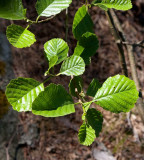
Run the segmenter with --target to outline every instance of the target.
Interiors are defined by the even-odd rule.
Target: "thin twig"
[[[50,77],[45,80],[44,80],[43,84],[44,84],[52,78],[56,76],[57,75],[50,75]]]
[[[36,20],[37,23],[40,17],[39,15]]]
[[[124,53],[123,46],[122,42],[116,28],[115,27],[115,23],[114,25],[113,19],[109,10],[105,12],[110,26],[111,31],[115,39],[118,49],[119,56],[122,72],[123,74],[128,77],[128,74],[126,62]],[[117,43],[118,42],[120,43]]]
[[[141,42],[135,43],[125,42],[121,42],[125,45],[131,45],[133,47],[139,47],[144,48],[144,46],[142,42],[143,42],[142,40]]]
[[[39,21],[38,22],[38,18],[36,21],[32,21],[32,20],[26,18],[25,20],[27,20],[25,21],[31,24],[36,24],[46,22],[54,18],[55,16],[56,15],[52,16],[46,19]]]
[[[56,15],[52,16],[44,20],[39,21],[36,23],[41,23],[46,22],[54,18],[55,16]]]

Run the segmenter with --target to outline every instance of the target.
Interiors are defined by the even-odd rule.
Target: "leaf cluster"
[[[92,144],[92,143],[102,130],[103,116],[101,112],[94,108],[91,108],[91,104],[95,103],[104,109],[113,112],[113,113],[128,112],[133,108],[138,98],[138,93],[134,81],[122,75],[118,75],[108,78],[102,85],[95,77],[91,82],[86,92],[84,90],[83,80],[81,75],[84,73],[86,65],[91,64],[91,57],[96,54],[99,47],[99,42],[97,37],[94,32],[93,27],[94,25],[92,20],[88,11],[91,6],[98,6],[107,11],[109,7],[122,10],[129,10],[132,6],[130,0],[95,0],[90,4],[86,4],[79,8],[75,15],[73,22],[72,30],[74,37],[77,41],[77,43],[72,56],[68,56],[69,48],[68,44],[63,39],[55,38],[48,41],[44,44],[44,53],[49,65],[48,69],[46,70],[44,74],[48,78],[43,83],[30,78],[19,78],[11,80],[6,90],[6,95],[10,104],[12,105],[13,109],[19,112],[25,111],[32,111],[33,114],[48,117],[55,117],[64,116],[75,112],[75,105],[80,104],[83,110],[82,120],[83,122],[79,130],[78,136],[80,143],[87,146]],[[23,9],[22,0],[10,0],[8,1],[0,0],[0,17],[7,19],[18,20],[22,19],[27,21],[29,24],[27,28],[22,27],[14,24],[8,26],[6,35],[9,41],[12,45],[18,48],[30,47],[36,40],[35,35],[28,30],[29,26],[34,23],[38,23],[39,17],[42,16],[48,17],[48,20],[68,7],[73,0],[37,0],[36,7],[38,15],[36,21],[28,20],[26,16],[26,9]],[[62,85],[50,83],[47,87],[45,84],[48,80],[54,77],[60,76],[62,75],[68,76],[72,77],[69,86],[69,93]],[[56,65],[61,65],[58,73],[53,72]],[[73,97],[76,97],[78,101],[74,103]],[[85,97],[90,97],[91,101],[87,101]]]

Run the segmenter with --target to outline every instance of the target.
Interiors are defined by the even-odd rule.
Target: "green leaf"
[[[74,37],[78,40],[80,39],[82,35],[86,32],[92,32],[93,34],[93,26],[94,26],[90,16],[87,10],[85,5],[84,5],[80,8],[79,8],[75,15],[73,23],[73,25],[72,29]]]
[[[136,86],[133,80],[131,80],[128,78],[122,75],[116,75],[116,76],[108,78],[104,83],[100,89],[98,91],[95,96],[93,101],[96,101],[96,103],[105,109],[115,113],[124,112],[129,112],[134,106],[138,98],[138,92],[136,88]]]
[[[96,136],[98,137],[100,132],[101,132],[102,128],[103,120],[103,116],[100,112],[93,108],[89,108],[91,109],[88,109],[86,116],[87,121],[88,123],[95,131]]]
[[[49,63],[49,67],[48,71],[46,71],[44,75],[47,76],[49,72],[49,70],[53,67],[54,67],[58,60],[58,57],[57,56],[53,56],[50,60]]]
[[[108,8],[106,6],[98,4],[100,5],[98,5],[102,10],[107,11],[108,11]]]
[[[91,126],[84,123],[83,123],[80,128],[78,135],[78,137],[81,145],[82,144],[88,146],[92,144],[95,139],[95,132],[94,128],[93,130]]]
[[[41,92],[38,97],[37,97],[33,103],[32,108],[32,112],[37,115],[40,115],[46,117],[55,117],[62,116],[76,112],[75,111],[74,104],[72,99],[71,97],[63,87],[64,86],[59,85],[51,84],[49,86],[45,88],[45,91]]]
[[[87,32],[83,34],[81,38],[80,38],[74,51],[74,55],[76,55],[81,56],[84,60],[86,64],[89,64],[89,58],[95,54],[99,46],[99,42],[97,36],[93,33]]]
[[[10,81],[9,85],[7,87],[6,91],[6,95],[8,99],[8,100],[13,107],[13,109],[19,111],[19,112],[24,111],[31,111],[32,107],[32,104],[35,99],[39,94],[39,93],[43,91],[44,89],[43,83],[41,83],[33,79],[29,78],[17,78],[19,79],[14,79]]]
[[[89,86],[86,94],[89,96],[90,96],[94,97],[96,94],[96,93],[101,86],[102,86],[98,80],[94,78],[90,84]]]
[[[77,95],[78,92],[78,94],[81,93],[83,86],[83,81],[81,77],[79,76],[74,77],[70,82],[69,85],[69,90],[71,95],[75,97],[79,97]]]
[[[72,0],[37,0],[36,7],[37,12],[39,16],[43,16],[48,17],[55,15],[59,13],[63,10],[67,8],[71,4]]]
[[[50,60],[53,56],[57,56],[58,58],[58,60],[56,64],[58,64],[62,62],[62,61],[66,59],[68,54],[69,48],[67,44],[63,39],[62,39],[57,38],[53,39],[49,41],[44,44],[44,50],[46,54],[47,59],[50,61]]]
[[[92,4],[100,6],[99,5],[101,6],[99,7],[104,6],[108,8],[113,8],[119,10],[128,10],[132,8],[132,5],[131,0],[94,0],[92,3]]]
[[[78,56],[72,56],[68,58],[62,63],[62,65],[60,70],[60,74],[61,74],[69,76],[73,75],[75,76],[82,75],[84,73],[85,69],[85,64],[82,58]]]
[[[18,48],[22,48],[29,47],[35,42],[36,42],[35,35],[28,30],[18,25],[13,24],[7,27],[7,29],[6,34],[9,41],[14,47]]]
[[[26,10],[24,9],[22,4],[22,0],[0,0],[0,17],[6,19],[15,20],[19,20],[24,19],[26,14]]]

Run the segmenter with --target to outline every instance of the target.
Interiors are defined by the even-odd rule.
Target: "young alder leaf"
[[[36,42],[35,35],[28,30],[18,25],[13,24],[7,27],[6,35],[9,41],[14,47],[18,48],[22,48],[29,47],[35,42]]]
[[[90,125],[83,123],[80,128],[78,135],[78,137],[81,145],[82,144],[88,146],[92,144],[95,139],[96,135],[95,137],[95,130],[93,129],[92,128]]]
[[[108,8],[113,8],[119,10],[128,10],[132,8],[132,5],[131,0],[94,0],[92,3],[92,4],[97,5],[99,6],[99,4],[101,8],[101,4],[102,5]]]
[[[89,96],[93,97],[97,94],[96,93],[101,86],[102,86],[98,80],[94,78],[91,82],[89,86],[86,94]]]
[[[69,76],[73,75],[75,76],[82,75],[84,73],[85,69],[85,65],[84,61],[81,57],[77,56],[72,56],[68,58],[62,63],[62,65],[60,71],[59,75],[60,74],[61,74]]]
[[[58,64],[62,62],[62,61],[66,59],[68,54],[69,48],[67,44],[63,39],[55,38],[49,41],[44,44],[44,50],[46,54],[47,59],[50,61],[50,60],[53,56],[57,56],[58,58],[57,62],[55,63]]]
[[[88,109],[88,110],[86,114],[86,118],[88,123],[95,131],[96,137],[98,137],[100,132],[101,132],[102,128],[103,120],[103,116],[100,112],[93,108],[92,108]]]
[[[99,42],[97,36],[93,33],[87,32],[83,34],[81,38],[80,38],[74,51],[74,55],[76,55],[81,56],[84,60],[86,64],[89,64],[89,58],[95,54],[99,46]]]
[[[35,99],[39,94],[39,93],[43,91],[44,89],[43,83],[41,83],[33,79],[29,78],[17,78],[19,79],[15,79],[11,80],[9,84],[6,89],[6,95],[8,100],[12,106],[14,110],[16,110],[20,112],[23,111],[31,111],[32,107],[32,104]]]
[[[124,112],[129,112],[134,106],[138,98],[138,92],[136,88],[136,86],[133,80],[131,80],[128,78],[122,75],[116,75],[116,76],[108,78],[104,83],[100,89],[98,91],[95,96],[93,100],[97,104],[104,108],[105,109],[115,113]]]
[[[80,8],[79,8],[75,15],[72,28],[73,33],[74,37],[78,40],[80,40],[81,36],[86,32],[92,32],[93,34],[93,26],[94,26],[90,16],[85,5],[84,5]]]
[[[80,76],[76,76],[70,81],[69,86],[69,90],[71,95],[75,97],[79,97],[77,95],[77,93],[81,93],[83,86],[83,81],[81,77]]]
[[[0,17],[5,19],[16,20],[20,20],[25,18],[26,17],[25,14],[26,16],[26,11],[23,7],[22,2],[22,0],[0,0]]]
[[[58,61],[58,57],[56,55],[52,57],[49,62],[49,66],[48,71],[46,71],[44,75],[47,76],[47,74],[48,74],[50,69],[55,66],[56,62]]]
[[[43,16],[48,17],[55,15],[59,13],[63,10],[67,8],[71,4],[72,0],[37,0],[36,7],[37,12],[39,16]]]
[[[37,115],[40,115],[46,117],[55,117],[62,116],[76,112],[75,111],[74,104],[72,98],[63,87],[64,86],[59,85],[51,84],[47,87],[46,87],[44,91],[40,93],[38,97],[35,100],[32,105],[32,112]]]

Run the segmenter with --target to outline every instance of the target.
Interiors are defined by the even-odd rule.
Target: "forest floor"
[[[144,160],[144,127],[135,107],[131,113],[132,131],[129,127],[126,114],[113,114],[96,106],[104,114],[104,124],[103,129],[100,135],[92,146],[86,147],[79,144],[77,136],[79,128],[82,122],[81,117],[82,111],[78,105],[76,108],[76,113],[64,117],[54,118],[45,118],[40,116],[36,116],[31,113],[19,113],[19,119],[21,126],[17,132],[17,136],[20,136],[19,145],[22,149],[26,160],[92,160],[93,156],[92,152],[97,146],[97,144],[102,142],[112,153],[117,160]],[[44,79],[44,73],[47,69],[48,65],[44,57],[43,44],[53,38],[61,38],[65,39],[65,19],[66,21],[65,11],[64,11],[48,22],[40,24],[34,24],[29,28],[36,36],[37,42],[29,48],[23,49],[17,49],[12,47],[13,66],[15,77],[27,77],[34,78],[42,82]],[[90,11],[90,14],[94,23],[95,32],[100,42],[100,46],[96,54],[92,59],[92,63],[86,67],[86,71],[83,76],[85,85],[84,89],[85,91],[93,78],[97,78],[103,83],[109,76],[113,76],[117,74],[121,74],[117,49],[114,39],[110,32],[109,25],[104,12],[97,7],[93,7]],[[140,0],[133,0],[134,8],[128,12],[116,11],[129,42],[136,42],[144,40],[144,2]],[[69,8],[69,24],[68,44],[70,49],[69,54],[73,54],[74,48],[77,43],[72,34],[72,26],[74,15],[77,10],[82,4],[79,0],[73,0],[73,2]],[[136,62],[136,65],[143,93],[144,93],[144,49],[137,47],[134,50]],[[35,0],[25,0],[24,3],[25,7],[28,7],[28,14],[29,18],[35,20],[36,14],[34,7]],[[18,24],[25,27],[26,23],[22,21],[15,21],[1,20],[0,30],[5,33],[6,27],[12,23]],[[51,82],[60,83],[67,89],[70,78],[62,76],[58,78],[54,78]],[[131,77],[129,63],[127,58],[129,77]]]

